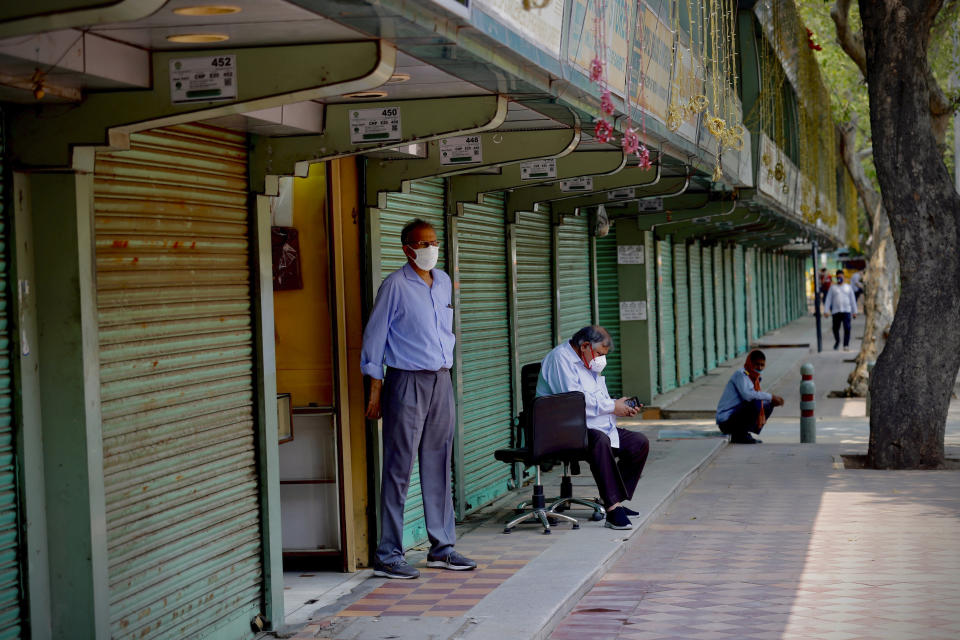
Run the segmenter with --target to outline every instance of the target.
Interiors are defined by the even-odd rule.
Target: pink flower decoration
[[[640,145],[638,136],[635,130],[631,126],[625,133],[622,140],[622,147],[625,154],[633,154],[637,153]]]
[[[638,153],[639,161],[639,165],[642,169],[646,170],[651,168],[652,164],[650,158],[650,154],[648,149],[645,145],[641,145]]]
[[[595,83],[599,82],[602,78],[603,72],[603,64],[599,57],[595,57],[591,62],[590,67],[590,77],[591,81]]]
[[[601,110],[608,115],[612,115],[614,112],[614,103],[613,105],[611,94],[609,90],[604,90],[602,94],[601,105]]]
[[[610,123],[605,120],[598,120],[595,126],[594,137],[601,143],[606,143],[611,140],[613,131]]]

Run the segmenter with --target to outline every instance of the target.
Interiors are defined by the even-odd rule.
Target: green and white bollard
[[[814,368],[812,364],[807,363],[801,366],[802,381],[800,387],[801,402],[800,403],[801,412],[800,427],[800,439],[801,443],[816,443],[815,408],[815,384],[813,380]]]

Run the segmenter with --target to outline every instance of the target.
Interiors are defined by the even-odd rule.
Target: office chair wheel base
[[[591,514],[590,519],[592,521],[600,521],[604,519],[604,514],[598,511],[595,511]]]
[[[510,528],[505,527],[503,531],[504,534],[510,534],[512,531],[512,529]]]
[[[543,532],[544,535],[551,535],[552,533],[553,532],[549,529],[544,529]]]
[[[575,530],[580,528],[580,527],[579,523],[574,523],[571,528]]]

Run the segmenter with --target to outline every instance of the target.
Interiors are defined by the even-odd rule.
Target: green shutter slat
[[[262,610],[263,585],[259,483],[257,466],[250,257],[248,238],[246,136],[206,125],[192,124],[133,134],[129,151],[97,154],[94,181],[103,468],[111,639],[171,639],[199,635],[216,627],[247,622]],[[177,250],[190,241],[193,251]]]
[[[609,353],[603,374],[611,397],[620,397],[622,393],[622,357],[620,339],[619,306],[619,286],[617,260],[617,246],[615,229],[611,229],[609,234],[596,240],[597,268],[597,287],[599,310],[599,322],[609,333],[614,342],[615,348]]]
[[[559,335],[562,340],[568,340],[578,329],[591,324],[591,287],[588,222],[586,215],[571,217],[566,217],[558,230],[558,236],[559,312]]]
[[[735,320],[736,326],[736,336],[737,354],[745,353],[748,345],[746,322],[746,294],[745,271],[744,249],[743,245],[736,245],[734,251],[734,269],[736,300],[736,316]]]
[[[733,267],[733,249],[729,247],[723,248],[723,269],[725,304],[725,318],[726,348],[725,359],[733,358],[736,354],[735,331],[735,301]]]
[[[444,181],[440,178],[431,178],[412,182],[408,193],[390,193],[386,195],[386,208],[379,209],[380,257],[380,281],[392,272],[407,263],[401,247],[400,236],[403,226],[416,217],[433,224],[441,241],[438,265],[445,269],[445,245],[443,241],[445,228],[444,205]],[[403,545],[405,549],[420,543],[427,539],[419,477],[419,465],[415,462],[409,486],[404,512],[404,526]]]
[[[718,365],[727,359],[726,322],[726,300],[723,255],[723,250],[720,245],[712,247],[714,298],[716,326],[715,332],[716,342],[716,355]]]
[[[6,235],[8,213],[7,206],[9,190],[6,185],[5,148],[0,146],[0,283],[4,283],[0,288],[0,343],[3,347],[0,357],[0,454],[2,458],[2,477],[0,481],[0,546],[4,551],[0,565],[0,625],[3,629],[0,637],[18,638],[21,632],[21,558],[19,548],[18,508],[19,504],[16,468],[16,451],[13,441],[13,430],[11,409],[12,397],[10,360],[8,351],[10,338],[9,331],[7,293],[8,265]],[[5,113],[0,109],[0,145],[5,141]]]
[[[657,255],[659,300],[660,370],[660,389],[662,393],[676,388],[677,384],[676,342],[675,323],[675,306],[673,286],[673,253],[671,239],[657,240]]]
[[[688,263],[690,290],[691,346],[692,352],[692,374],[694,380],[705,375],[704,308],[704,299],[702,287],[701,258],[701,249],[699,241],[695,241],[688,246]]]
[[[659,365],[659,339],[657,329],[657,301],[656,297],[657,275],[655,268],[655,252],[652,232],[646,231],[644,235],[644,255],[646,279],[648,328],[649,348],[649,370],[652,375],[652,396],[660,392],[657,372]]]
[[[709,247],[702,247],[702,275],[704,308],[703,312],[704,322],[704,332],[706,359],[706,369],[710,371],[717,367],[716,342],[716,329],[717,325],[716,310],[716,297],[717,291],[714,281],[713,250]]]
[[[507,492],[511,476],[511,466],[494,461],[494,450],[511,446],[512,405],[509,318],[507,313],[508,281],[503,200],[499,195],[485,194],[483,205],[466,203],[456,225],[459,251],[460,309],[461,414],[463,426],[462,459],[454,462],[462,465],[463,505],[457,505],[460,516],[475,510]]]
[[[538,362],[553,348],[552,305],[552,231],[549,213],[520,212],[515,226],[517,277],[518,354],[520,365]]]
[[[675,327],[676,332],[678,385],[684,385],[691,381],[690,295],[688,283],[687,254],[687,248],[685,243],[678,243],[673,246],[674,273]]]

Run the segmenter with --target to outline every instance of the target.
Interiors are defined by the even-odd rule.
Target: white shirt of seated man
[[[606,364],[606,356],[609,352],[611,341],[605,330],[596,327],[603,339],[595,342],[584,340],[575,346],[572,340],[558,345],[543,360],[536,392],[537,397],[573,391],[584,392],[586,404],[586,425],[607,435],[613,448],[619,448],[619,436],[616,426],[616,416],[631,417],[638,413],[638,409],[628,406],[625,397],[615,400],[610,397],[604,378],[601,373]]]

